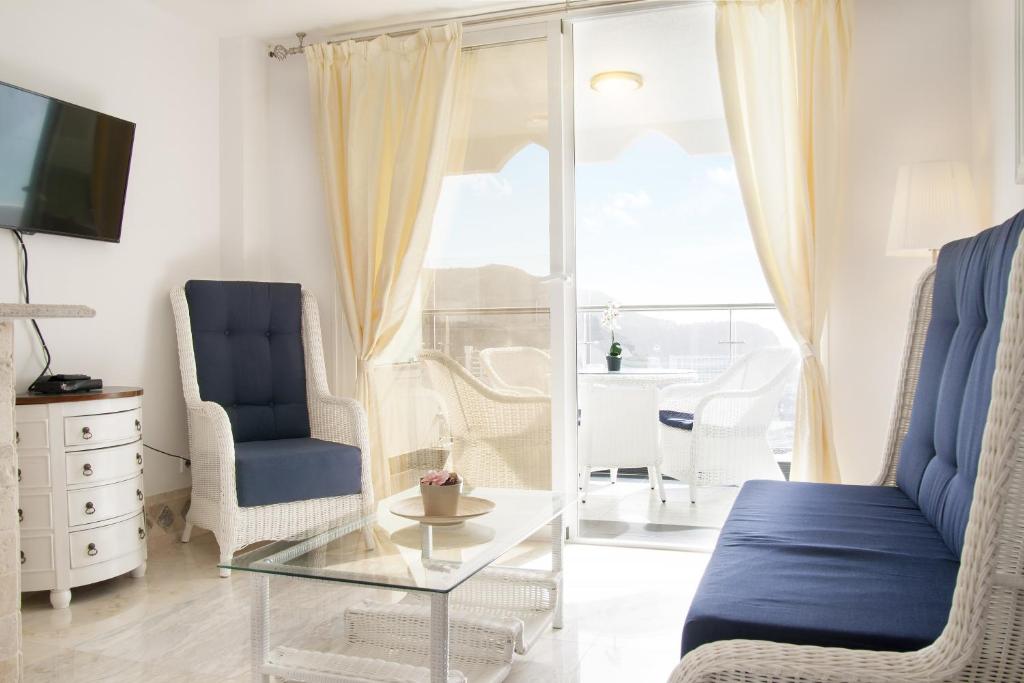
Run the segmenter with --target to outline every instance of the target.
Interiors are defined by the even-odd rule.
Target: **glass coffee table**
[[[420,495],[417,487],[378,502],[372,541],[363,532],[368,520],[359,518],[306,538],[275,542],[235,557],[221,567],[253,573],[253,680],[266,682],[271,676],[300,681],[419,681],[441,683],[464,681],[501,681],[508,675],[514,655],[523,653],[548,627],[561,628],[563,521],[567,501],[562,494],[550,491],[475,488],[463,493],[495,502],[494,511],[456,525],[427,528],[390,512],[396,501]],[[344,641],[326,653],[287,647],[269,648],[271,575],[388,589],[405,593],[399,602],[365,602],[348,607],[344,613]],[[551,532],[540,537],[551,546],[551,569],[543,570],[492,566],[502,555],[528,540],[535,540],[548,525]]]

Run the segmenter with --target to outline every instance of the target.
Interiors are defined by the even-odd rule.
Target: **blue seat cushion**
[[[659,410],[659,421],[663,424],[670,427],[688,431],[692,431],[694,420],[694,414],[692,413],[668,410]]]
[[[936,640],[947,621],[960,561],[919,509],[899,488],[764,481],[749,481],[743,486],[723,529],[685,621],[682,642],[683,656],[704,643],[732,639],[754,639],[796,644],[893,651],[916,650]]]
[[[946,245],[939,254],[934,281],[932,314],[926,338],[908,432],[902,445],[897,474],[897,484],[922,510],[926,518],[937,527],[948,546],[959,556],[962,550],[987,417],[1012,260],[1024,225],[1024,214],[1018,214],[1003,225]]]
[[[236,488],[239,506],[246,507],[355,494],[361,492],[361,453],[358,447],[308,438],[289,438],[275,440],[242,442],[235,445]]]
[[[234,442],[310,437],[302,333],[301,286],[293,283],[190,281],[185,284],[201,399],[221,404],[229,416]]]

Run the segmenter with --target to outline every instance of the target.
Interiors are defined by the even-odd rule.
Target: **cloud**
[[[734,167],[730,168],[720,167],[712,167],[706,172],[706,176],[709,181],[717,185],[732,187],[738,185],[738,178]]]
[[[604,227],[621,228],[636,228],[639,224],[634,212],[641,209],[646,209],[652,205],[651,196],[646,192],[642,190],[638,192],[617,192],[612,194],[604,201],[596,205],[583,207],[578,218],[579,224],[588,229],[592,229]]]

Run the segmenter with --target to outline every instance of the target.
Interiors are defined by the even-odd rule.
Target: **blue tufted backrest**
[[[231,423],[234,442],[310,437],[302,336],[301,285],[286,283],[190,281],[185,284],[201,399],[218,403],[225,408]]]
[[[932,316],[927,333],[908,432],[902,445],[897,472],[897,485],[915,501],[955,554],[962,551],[991,395],[992,383],[1012,260],[1020,239],[1024,218],[1024,211],[1002,225],[946,245],[940,252],[934,279]]]

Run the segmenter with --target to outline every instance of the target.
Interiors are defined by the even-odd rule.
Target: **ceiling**
[[[222,37],[250,36],[262,39],[281,38],[302,30],[311,34],[335,32],[341,28],[356,28],[374,25],[381,25],[428,18],[471,15],[483,12],[551,4],[552,0],[284,0],[148,0],[166,11]]]

